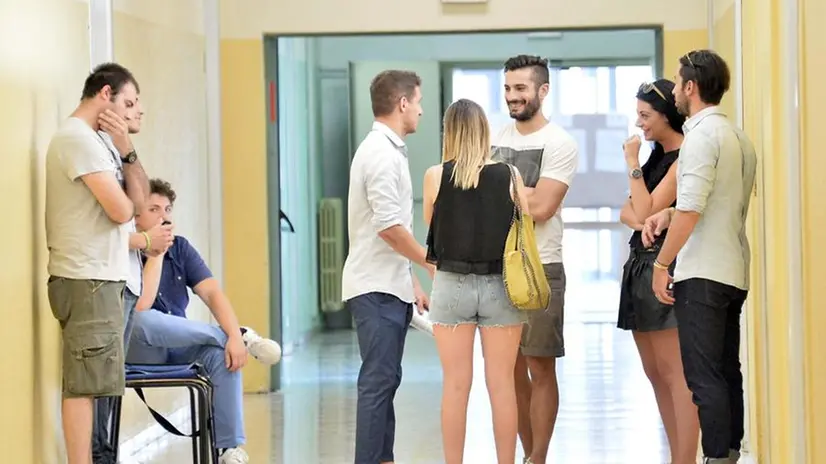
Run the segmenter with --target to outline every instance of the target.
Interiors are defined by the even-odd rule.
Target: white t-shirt
[[[46,237],[49,254],[48,273],[53,276],[85,280],[126,281],[129,275],[128,244],[129,240],[128,223],[122,225],[111,221],[100,204],[80,177],[97,172],[109,171],[117,176],[118,164],[100,137],[88,124],[77,118],[69,118],[61,126],[51,140],[46,157]]]
[[[514,123],[506,125],[492,139],[492,158],[496,161],[513,164],[519,171],[527,187],[535,187],[541,178],[553,179],[570,186],[577,169],[578,161],[578,151],[575,139],[559,126],[549,121],[544,127],[528,135],[523,135],[518,132]],[[543,264],[562,263],[562,253],[563,223],[560,213],[563,204],[560,203],[559,209],[548,221],[536,224],[536,234],[540,257]]]
[[[127,289],[135,296],[140,296],[142,292],[142,264],[139,252],[136,250],[129,249],[129,262],[130,268],[129,273],[129,277],[126,282]],[[125,181],[123,174],[123,163],[121,157],[110,136],[105,131],[98,131],[98,134],[102,139],[112,155],[113,159],[117,161],[118,169],[116,176],[123,187],[126,188]],[[134,218],[126,224],[130,235],[137,231]]]

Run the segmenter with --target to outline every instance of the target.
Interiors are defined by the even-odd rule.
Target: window
[[[651,81],[653,76],[652,68],[648,64],[639,66],[607,66],[585,67],[551,68],[550,73],[550,93],[543,103],[543,113],[550,118],[563,115],[588,114],[618,114],[627,118],[628,133],[639,133],[635,126],[636,118],[636,93],[641,83]],[[484,69],[465,69],[457,67],[452,70],[452,102],[462,98],[470,99],[481,105],[486,112],[494,130],[510,120],[504,98],[504,74],[500,68]],[[644,146],[641,160],[646,160],[651,150]]]

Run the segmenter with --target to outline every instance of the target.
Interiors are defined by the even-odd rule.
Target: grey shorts
[[[521,349],[522,355],[536,357],[563,357],[565,353],[564,346],[563,326],[564,320],[564,302],[566,282],[564,267],[562,263],[543,264],[544,270],[552,292],[549,307],[544,311],[530,311],[528,322],[522,333]]]
[[[526,314],[513,307],[506,295],[502,275],[490,275],[461,274],[441,271],[437,271],[434,278],[431,296],[430,309],[430,319],[436,325],[442,325],[453,326],[461,324],[475,324],[481,327],[492,327],[522,325],[526,320]]]

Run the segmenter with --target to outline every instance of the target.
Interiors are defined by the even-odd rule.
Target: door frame
[[[271,338],[281,344],[283,338],[281,284],[281,228],[279,216],[280,206],[280,167],[277,92],[279,87],[278,70],[278,40],[282,38],[299,38],[364,36],[428,35],[498,33],[567,32],[584,31],[638,30],[643,29],[654,30],[655,54],[651,61],[645,59],[645,64],[651,64],[657,73],[662,74],[663,48],[663,26],[659,24],[642,24],[633,25],[600,27],[544,28],[519,28],[489,29],[472,31],[466,30],[450,30],[371,32],[325,32],[297,34],[263,34],[264,86],[264,95],[268,98],[266,120],[267,196],[269,251],[269,297],[270,330]],[[281,388],[281,362],[272,367],[270,387],[273,392]],[[448,91],[444,86],[444,79],[440,79],[440,85],[444,96]],[[496,63],[494,67],[499,67],[502,63]],[[442,66],[451,64],[443,61]],[[446,106],[441,109],[443,114]]]
[[[266,108],[266,159],[268,235],[270,338],[283,347],[282,303],[281,280],[282,267],[281,246],[281,226],[280,213],[281,209],[280,186],[280,160],[279,145],[280,139],[278,105],[278,90],[279,86],[278,73],[278,36],[265,36],[263,50],[265,95],[267,99]],[[270,391],[278,391],[281,387],[281,363],[276,363],[271,369]]]

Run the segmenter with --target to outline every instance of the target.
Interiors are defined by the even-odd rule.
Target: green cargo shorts
[[[523,355],[534,357],[546,357],[559,358],[565,355],[563,326],[564,322],[564,304],[566,284],[566,274],[562,263],[543,264],[543,268],[551,289],[551,297],[548,308],[543,311],[530,311],[527,325],[523,329],[521,343],[521,351]]]
[[[57,277],[50,277],[48,285],[48,296],[53,315],[61,324],[63,339],[62,355],[63,365],[63,397],[84,397],[123,396],[125,388],[125,379],[123,339],[123,300],[124,282],[93,280],[80,280]]]

